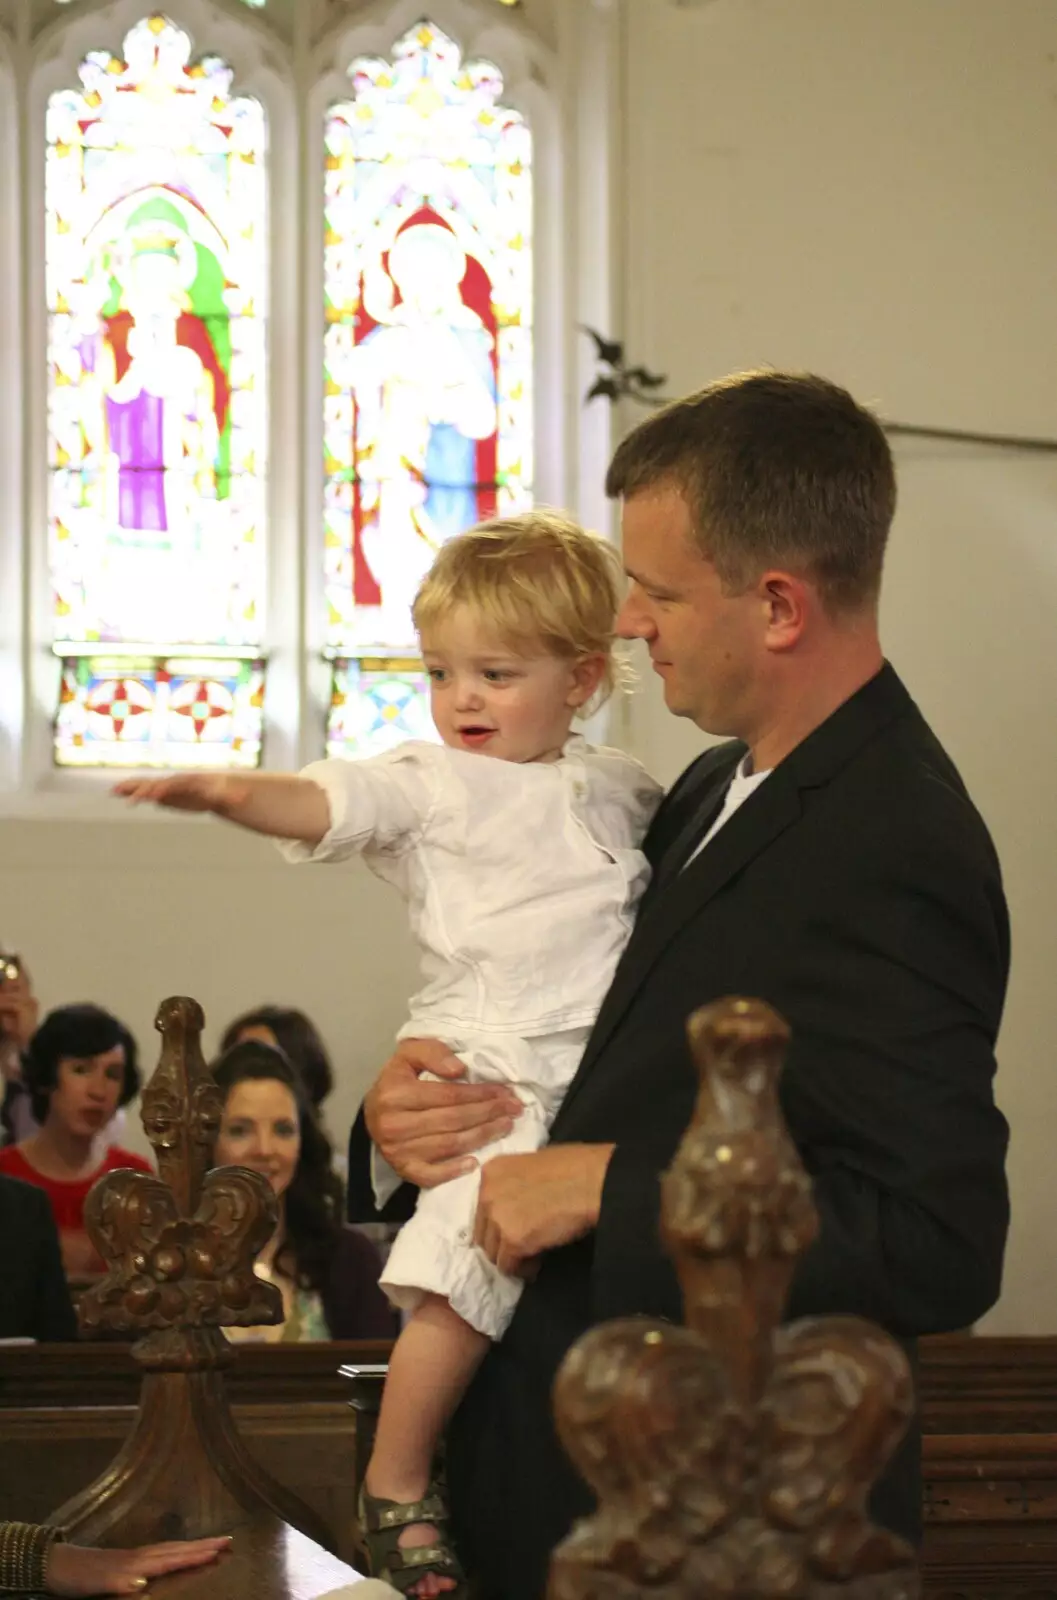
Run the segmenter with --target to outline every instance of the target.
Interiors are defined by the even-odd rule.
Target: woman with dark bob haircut
[[[334,1087],[332,1063],[320,1034],[311,1020],[305,1013],[295,1008],[266,1004],[238,1016],[225,1030],[221,1040],[222,1053],[244,1039],[255,1038],[279,1048],[299,1071],[311,1102],[317,1111]]]
[[[227,1330],[229,1338],[293,1342],[333,1339],[391,1338],[397,1330],[393,1314],[378,1284],[381,1262],[372,1244],[361,1234],[342,1225],[342,1187],[331,1166],[331,1152],[297,1068],[279,1048],[251,1036],[225,1050],[213,1064],[213,1075],[225,1098],[214,1154],[214,1164],[248,1167],[261,1173],[269,1181],[278,1202],[278,1227],[257,1258],[256,1273],[281,1288],[285,1322],[271,1327]]]
[[[61,1007],[48,1014],[31,1039],[22,1060],[22,1075],[39,1128],[18,1144],[0,1149],[0,1172],[42,1188],[48,1196],[60,1237],[67,1276],[85,1277],[104,1268],[85,1231],[83,1212],[87,1194],[100,1176],[122,1167],[150,1171],[149,1162],[111,1142],[110,1126],[118,1109],[134,1097],[140,1085],[135,1041],[127,1028],[113,1015],[97,1005],[85,1003]]]

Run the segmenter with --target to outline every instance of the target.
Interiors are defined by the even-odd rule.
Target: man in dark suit
[[[46,1193],[30,1185],[0,1174],[0,1339],[31,1339],[41,1342],[74,1341],[77,1337],[76,1318],[62,1266],[58,1235]]]
[[[729,993],[764,998],[793,1028],[782,1093],[787,1122],[814,1183],[822,1227],[794,1282],[788,1314],[857,1313],[878,1321],[912,1349],[916,1336],[967,1326],[997,1298],[1008,1217],[1005,1122],[993,1103],[994,1046],[1008,977],[1008,926],[997,856],[957,773],[880,650],[876,619],[883,553],[895,503],[894,469],[882,428],[843,391],[815,377],[761,373],[727,380],[649,417],[617,450],[606,486],[623,501],[624,561],[631,581],[620,632],[646,642],[670,710],[729,740],[694,762],[664,801],[645,844],[655,876],[546,1150],[484,1164],[476,1236],[493,1260],[530,1278],[509,1331],[490,1352],[450,1429],[449,1478],[459,1540],[488,1600],[540,1600],[549,1551],[591,1499],[558,1446],[550,1420],[550,1384],[567,1347],[593,1323],[636,1312],[680,1318],[680,1295],[658,1238],[659,1180],[690,1117],[696,1084],[683,1031],[690,1011]],[[460,1069],[436,1043],[406,1042],[366,1100],[366,1124],[383,1155],[411,1182],[434,1183],[458,1170],[517,1113],[498,1089],[418,1080],[423,1068],[452,1079]],[[920,1527],[919,1440],[911,1436],[879,1487],[874,1510],[892,1529],[914,1537]]]

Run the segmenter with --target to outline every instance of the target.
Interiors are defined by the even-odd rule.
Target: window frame
[[[527,32],[496,21],[497,6],[486,12],[461,0],[438,0],[424,7],[421,0],[398,0],[380,15],[346,21],[328,46],[329,68],[316,74],[308,103],[306,169],[323,174],[325,121],[330,106],[355,98],[348,71],[353,61],[366,56],[391,61],[394,44],[425,17],[458,44],[462,62],[483,58],[496,65],[504,81],[499,101],[524,116],[532,143],[533,272],[533,501],[542,504],[564,504],[567,473],[563,399],[565,391],[563,338],[566,284],[560,271],[564,202],[560,130],[555,95],[545,86],[553,81],[556,65],[552,54]],[[311,559],[305,566],[310,576],[305,647],[311,664],[328,655],[325,596],[323,590],[323,521],[317,512]],[[321,180],[311,189],[308,236],[319,243],[305,304],[321,343],[324,326],[324,194]],[[323,506],[323,366],[321,358],[310,379],[319,439],[312,438],[309,464],[314,505]],[[322,698],[314,709],[326,726],[334,662],[326,659]],[[541,281],[556,285],[554,296],[539,294]]]
[[[50,93],[77,83],[78,66],[91,49],[119,51],[130,28],[155,8],[190,34],[193,54],[220,55],[233,70],[233,92],[259,98],[267,118],[269,277],[269,454],[264,752],[261,770],[290,770],[323,754],[331,677],[324,651],[323,544],[323,131],[326,106],[351,95],[347,66],[359,55],[390,57],[394,42],[425,14],[458,43],[464,58],[487,57],[504,76],[503,100],[525,114],[533,137],[535,500],[575,506],[587,524],[609,533],[612,515],[602,489],[611,440],[607,408],[583,409],[581,402],[592,368],[589,348],[576,323],[614,326],[616,119],[621,8],[582,0],[559,7],[555,39],[545,41],[523,16],[484,0],[393,0],[388,6],[361,5],[312,42],[309,7],[299,8],[294,50],[268,23],[268,11],[189,0],[144,5],[144,0],[101,2],[70,16],[62,7],[29,49],[16,55],[0,40],[0,82],[11,82],[0,113],[0,132],[17,157],[0,174],[0,266],[7,266],[1,297],[12,348],[0,351],[11,426],[0,435],[0,513],[16,536],[0,540],[0,816],[114,818],[109,792],[117,770],[56,768],[51,752],[60,662],[51,651],[52,619],[47,532],[47,318],[44,281],[45,111]],[[605,715],[584,730],[597,738]]]
[[[285,746],[293,760],[286,719],[273,717],[273,706],[284,702],[283,679],[296,659],[298,623],[289,585],[277,581],[284,568],[281,529],[297,511],[283,457],[289,454],[289,429],[297,425],[291,395],[275,383],[285,349],[297,333],[283,324],[296,323],[296,257],[290,235],[277,225],[277,196],[291,190],[296,152],[296,111],[293,84],[271,68],[260,29],[199,0],[176,0],[153,8],[139,0],[119,0],[102,14],[95,10],[51,27],[38,43],[28,85],[24,216],[26,224],[26,428],[23,549],[28,593],[20,791],[39,800],[94,797],[113,815],[108,793],[118,776],[138,769],[62,768],[53,764],[52,728],[59,682],[59,662],[51,648],[53,623],[48,552],[47,397],[47,312],[44,275],[46,112],[49,95],[78,82],[78,69],[87,52],[104,48],[119,55],[128,31],[154,8],[190,35],[193,58],[205,53],[221,57],[233,72],[232,92],[259,99],[265,114],[268,169],[266,230],[269,243],[268,304],[268,437],[266,622],[261,653],[268,662],[264,733],[272,765]]]

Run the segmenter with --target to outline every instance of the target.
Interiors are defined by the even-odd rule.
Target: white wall
[[[328,1106],[328,1126],[341,1144],[366,1085],[387,1055],[414,975],[410,946],[399,901],[365,872],[353,868],[287,867],[270,844],[209,819],[153,819],[125,813],[115,801],[115,822],[4,822],[0,827],[0,941],[23,952],[45,1007],[75,999],[93,999],[114,1009],[134,1030],[149,1069],[158,1059],[153,1020],[159,1000],[171,994],[191,994],[205,1008],[207,1054],[232,1016],[263,1001],[300,1005],[315,1019],[333,1053],[340,1085]],[[137,1122],[130,1143],[146,1150]]]
[[[684,392],[725,371],[764,363],[811,368],[843,381],[890,419],[983,431],[1057,435],[1057,7],[1039,0],[721,0],[696,11],[631,0],[626,41],[628,189],[625,330],[633,359],[670,374],[670,393]],[[1051,1246],[1057,1194],[1054,1070],[1057,1053],[1057,849],[1052,818],[1057,787],[1057,459],[903,441],[897,445],[901,498],[885,586],[883,624],[888,652],[959,765],[996,838],[1006,877],[1014,930],[1014,972],[1000,1048],[999,1097],[1011,1121],[1014,1221],[1004,1297],[987,1324],[994,1331],[1057,1332],[1057,1267]],[[653,686],[630,708],[629,741],[669,778],[702,743],[692,728],[671,723]]]
[[[999,1047],[999,1099],[1012,1125],[1011,1166],[1013,1221],[1003,1299],[987,1324],[991,1331],[1057,1333],[1057,1265],[1052,1248],[1057,1201],[1055,1081],[1057,1061],[1057,844],[1052,823],[1057,784],[1057,724],[1053,715],[1057,677],[1057,457],[1022,461],[916,449],[901,453],[902,508],[892,549],[883,617],[889,652],[952,754],[991,828],[1001,858],[1012,920],[1013,958],[1009,996]]]
[[[623,332],[635,359],[668,372],[674,394],[728,370],[764,362],[811,367],[841,380],[898,420],[1057,435],[1057,8],[1045,0],[721,0],[694,11],[653,0],[626,0],[625,40]],[[961,767],[1000,845],[1014,918],[1015,968],[1001,1050],[1001,1100],[1015,1127],[1012,1166],[1016,1216],[1004,1299],[989,1325],[1002,1331],[1057,1332],[1057,1270],[1051,1262],[1051,1213],[1057,1207],[1051,1082],[1057,1046],[1057,857],[1050,818],[1057,789],[1057,461],[940,446],[900,446],[901,497],[883,608],[888,650]],[[301,1004],[316,1018],[334,1051],[342,1081],[329,1110],[333,1130],[343,1132],[397,1025],[413,974],[400,906],[364,872],[284,868],[267,846],[210,822],[116,817],[115,821],[6,821],[0,824],[0,937],[26,954],[46,1004],[92,996],[126,1015],[152,1058],[151,1016],[163,995],[190,992],[206,1007],[210,1043],[231,1014],[263,999]],[[669,720],[649,679],[621,718],[629,744],[666,779],[704,742],[693,728]]]

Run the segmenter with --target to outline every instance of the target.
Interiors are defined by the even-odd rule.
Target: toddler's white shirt
[[[370,869],[403,892],[421,956],[424,985],[414,997],[401,1036],[439,1037],[463,1060],[470,1082],[503,1081],[514,1087],[525,1108],[508,1135],[480,1152],[480,1160],[539,1148],[579,1062],[586,1039],[631,931],[635,909],[649,876],[640,843],[663,792],[636,761],[619,751],[595,748],[574,735],[556,763],[516,763],[417,741],[364,761],[327,760],[304,769],[327,795],[331,827],[315,850],[287,841],[280,846],[290,859],[333,861],[361,853]],[[387,1259],[381,1285],[395,1303],[410,1311],[427,1293],[443,1295],[466,1322],[493,1339],[508,1325],[523,1284],[499,1272],[471,1240],[481,1172],[425,1190]],[[371,1171],[379,1205],[399,1183],[397,1176],[374,1150]]]
[[[529,1038],[593,1023],[625,944],[650,870],[639,846],[663,791],[638,762],[621,751],[596,747],[574,734],[554,763],[516,763],[424,742],[409,742],[388,753],[358,761],[331,759],[311,764],[302,773],[325,791],[330,809],[331,827],[315,850],[294,841],[279,842],[288,860],[336,861],[360,854],[374,873],[397,887],[408,903],[412,931],[419,947],[424,984],[411,1001],[408,1031],[509,1033]]]

